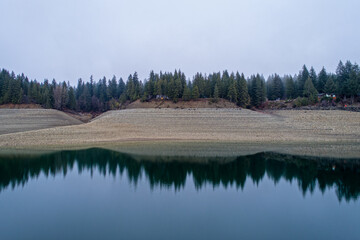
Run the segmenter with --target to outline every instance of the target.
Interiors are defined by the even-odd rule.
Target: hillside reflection
[[[303,194],[312,193],[317,187],[323,192],[330,188],[335,187],[338,200],[358,200],[360,191],[360,159],[347,160],[317,159],[291,156],[273,153],[262,153],[254,155],[229,159],[223,158],[174,158],[170,157],[162,158],[133,156],[103,149],[91,149],[78,151],[65,151],[34,157],[5,156],[0,157],[0,192],[9,187],[15,188],[26,184],[29,180],[37,178],[42,173],[47,176],[65,175],[76,166],[79,172],[86,171],[92,172],[96,171],[105,176],[114,176],[126,174],[130,182],[136,185],[141,177],[145,177],[151,188],[159,186],[169,188],[173,188],[178,191],[185,187],[186,180],[188,176],[192,177],[197,189],[200,189],[206,185],[217,186],[222,185],[226,188],[230,186],[235,186],[239,189],[243,189],[246,182],[250,180],[256,184],[260,184],[266,174],[276,185],[281,179],[296,183]]]

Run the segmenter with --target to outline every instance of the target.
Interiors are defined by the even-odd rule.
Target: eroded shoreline
[[[339,111],[275,111],[263,113],[241,109],[132,109],[134,110],[111,111],[104,114],[89,123],[71,126],[67,126],[0,135],[0,152],[23,152],[50,151],[99,147],[134,154],[162,155],[213,156],[229,156],[254,154],[260,152],[274,152],[297,155],[342,158],[360,158],[360,113]]]

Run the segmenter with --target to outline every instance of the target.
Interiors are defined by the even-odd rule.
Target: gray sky
[[[150,70],[159,71],[172,71],[180,68],[189,77],[198,72],[208,73],[225,69],[244,72],[246,76],[259,72],[266,76],[273,73],[286,74],[293,74],[298,72],[303,64],[316,67],[317,73],[323,65],[330,71],[334,71],[339,60],[348,60],[359,63],[360,49],[360,34],[359,30],[360,18],[360,0],[184,0],[180,1],[166,0],[7,0],[0,0],[0,67],[19,73],[23,72],[32,79],[42,80],[54,78],[58,81],[68,81],[75,84],[80,77],[87,80],[92,73],[97,81],[102,76],[111,77],[115,75],[126,79],[129,74],[137,70],[141,79],[148,77]]]

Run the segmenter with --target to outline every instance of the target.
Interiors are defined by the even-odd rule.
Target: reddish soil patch
[[[0,109],[42,109],[41,105],[37,104],[2,104],[1,106],[0,104]]]
[[[125,108],[128,109],[149,108],[179,108],[183,109],[194,108],[239,108],[236,104],[231,102],[224,99],[220,99],[216,102],[213,102],[212,99],[200,99],[196,100],[186,101],[180,100],[176,103],[170,100],[153,100],[145,102],[141,102],[140,100],[135,101],[126,105]]]

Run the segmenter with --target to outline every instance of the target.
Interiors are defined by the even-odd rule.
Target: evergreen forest
[[[173,72],[155,73],[151,71],[148,78],[140,80],[137,73],[131,74],[126,80],[113,76],[110,80],[105,77],[96,81],[91,77],[87,82],[80,78],[76,86],[72,86],[67,82],[56,82],[55,78],[51,82],[46,79],[44,81],[30,80],[24,74],[18,75],[5,69],[0,69],[0,104],[31,104],[39,104],[45,108],[52,108],[60,110],[69,110],[87,112],[102,112],[113,109],[118,109],[122,104],[138,100],[147,101],[158,98],[171,100],[175,102],[195,100],[202,98],[209,98],[215,102],[222,98],[235,103],[241,107],[250,107],[261,108],[267,100],[288,100],[295,99],[303,105],[311,105],[317,103],[320,95],[336,95],[338,101],[346,99],[352,103],[360,98],[360,71],[359,66],[348,61],[345,64],[340,60],[335,73],[327,72],[324,67],[317,73],[312,66],[309,70],[304,64],[298,74],[281,76],[274,74],[265,79],[263,75],[256,74],[246,78],[243,74],[225,71],[205,75],[198,72],[190,81],[180,69]]]

